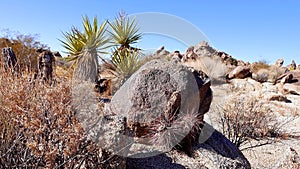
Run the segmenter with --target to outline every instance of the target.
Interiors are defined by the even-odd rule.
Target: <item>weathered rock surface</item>
[[[257,91],[262,89],[262,84],[250,78],[245,78],[247,79],[233,79],[230,81],[233,87],[238,90],[245,91]]]
[[[287,74],[284,74],[278,77],[277,81],[276,79],[277,83],[279,82],[284,84],[285,83],[291,83],[293,79],[293,74],[289,73],[285,73]]]
[[[12,72],[13,73],[16,69],[17,71],[17,59],[15,54],[12,48],[11,47],[7,47],[2,49],[2,59],[1,59],[3,63],[5,69],[6,69],[10,68]]]
[[[274,168],[279,169],[293,168],[297,169],[300,168],[300,158],[298,152],[294,149],[290,147],[284,152],[284,156],[279,160],[278,161],[274,167]]]
[[[215,130],[212,134],[204,143],[200,143],[193,147],[194,151],[193,157],[189,157],[186,155],[174,150],[163,154],[146,158],[127,158],[127,168],[138,169],[146,169],[150,168],[157,169],[170,168],[179,169],[183,169],[187,168],[192,169],[214,169],[219,168],[246,169],[251,168],[248,161],[236,146],[232,144],[229,140],[222,135],[222,134]]]
[[[190,60],[194,60],[198,57],[197,54],[194,53],[194,46],[192,46],[188,48],[185,53],[183,57],[183,61],[186,61],[192,59]]]
[[[300,71],[298,70],[293,70],[295,71],[291,71],[284,74],[278,78],[277,82],[280,82],[281,91],[284,93],[289,93],[293,94],[300,95]]]
[[[177,51],[174,51],[174,52],[170,54],[171,59],[176,62],[181,62],[182,58],[183,60],[183,55],[179,53],[181,52]]]
[[[242,79],[250,76],[251,75],[250,68],[245,66],[237,66],[236,68],[231,71],[228,75],[229,80],[230,79],[237,78]]]
[[[268,93],[264,93],[264,98],[268,101],[276,101],[290,103],[291,101],[285,96],[281,94]]]
[[[276,66],[281,67],[282,67],[282,66],[284,62],[285,61],[281,58],[277,60],[275,64]]]

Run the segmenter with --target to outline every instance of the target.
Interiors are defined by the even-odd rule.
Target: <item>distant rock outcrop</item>
[[[221,58],[223,62],[227,65],[232,66],[237,66],[239,62],[230,55],[224,52],[218,50],[210,46],[205,40],[194,46],[190,46],[183,55],[183,57],[182,61],[186,62],[187,61],[192,60],[196,60],[197,58],[206,57],[212,57],[210,58],[216,57]]]
[[[186,61],[192,59],[196,59],[200,57],[211,57],[217,54],[217,50],[211,47],[205,40],[194,46],[189,47],[186,51],[184,55],[184,59],[182,60]]]

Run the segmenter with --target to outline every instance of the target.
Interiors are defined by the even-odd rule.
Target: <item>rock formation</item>
[[[50,50],[38,49],[37,52],[41,54],[38,55],[38,67],[39,75],[42,79],[42,80],[47,82],[47,83],[51,84],[53,79],[53,66],[55,63],[55,58],[53,54]]]
[[[7,47],[2,49],[2,61],[4,65],[4,68],[7,69],[11,69],[12,74],[13,73],[18,70],[18,68],[17,59],[15,54],[11,47]]]

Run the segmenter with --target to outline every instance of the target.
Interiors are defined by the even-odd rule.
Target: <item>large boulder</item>
[[[143,66],[125,82],[121,88],[116,93],[113,97],[110,104],[111,109],[115,114],[125,116],[127,120],[126,123],[127,127],[132,130],[137,142],[145,142],[154,146],[158,147],[159,150],[167,151],[173,148],[180,143],[182,150],[190,155],[191,153],[191,146],[196,143],[200,132],[200,127],[203,122],[203,116],[209,109],[212,98],[212,92],[210,88],[210,80],[207,75],[200,71],[194,70],[173,62],[158,60],[153,60]]]

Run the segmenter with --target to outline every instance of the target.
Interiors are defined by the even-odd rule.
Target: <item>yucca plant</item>
[[[75,68],[73,77],[77,80],[94,82],[97,80],[98,64],[98,54],[103,53],[103,50],[108,47],[107,44],[110,40],[105,36],[107,20],[100,25],[98,23],[97,17],[94,17],[92,24],[89,19],[86,15],[83,19],[83,26],[84,30],[81,32],[78,28],[73,27],[70,32],[63,33],[64,40],[60,40],[63,46],[67,51],[68,54],[70,54],[68,61],[74,61]]]
[[[139,49],[131,46],[132,44],[136,43],[141,39],[142,35],[139,31],[139,29],[137,26],[136,20],[128,18],[125,14],[120,13],[118,17],[114,21],[109,23],[111,30],[109,31],[112,41],[112,42],[115,47],[112,51],[111,58],[111,63],[109,64],[106,63],[106,68],[112,72],[119,80],[121,84],[133,74],[142,64],[141,58],[142,54],[141,54]]]
[[[118,50],[121,50],[125,48],[130,49],[137,49],[132,47],[129,45],[136,43],[141,39],[142,35],[143,34],[139,33],[139,29],[137,26],[137,24],[135,18],[131,20],[132,19],[128,18],[125,14],[120,13],[118,17],[116,18],[115,18],[114,22],[109,22],[109,24],[112,30],[110,31],[109,32],[112,38],[113,43],[118,46],[119,46]]]
[[[134,72],[140,68],[143,62],[140,60],[140,56],[139,51],[132,51],[129,49],[126,48],[120,51],[119,52],[116,48],[114,51],[116,51],[113,56],[111,62],[114,68],[113,74],[114,73],[117,77],[121,77],[123,81],[124,80],[128,79]]]

